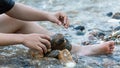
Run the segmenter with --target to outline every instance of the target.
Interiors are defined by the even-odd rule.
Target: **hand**
[[[67,16],[65,16],[67,15],[61,12],[57,12],[53,14],[50,14],[48,17],[49,21],[50,21],[59,25],[62,25],[66,28],[68,28],[69,24],[69,21]]]
[[[41,55],[47,53],[47,49],[50,49],[51,47],[50,41],[50,37],[46,35],[40,34],[28,34],[24,35],[24,37],[23,44],[28,47],[39,51]]]

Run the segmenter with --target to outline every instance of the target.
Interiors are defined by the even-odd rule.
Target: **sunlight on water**
[[[19,2],[30,6],[40,10],[51,11],[49,12],[61,11],[65,12],[68,16],[70,21],[70,25],[74,26],[67,29],[63,28],[63,26],[59,26],[54,24],[50,24],[50,22],[39,22],[39,24],[51,31],[57,33],[61,33],[65,35],[72,43],[76,43],[80,45],[82,44],[80,43],[86,40],[87,42],[88,34],[89,34],[88,30],[91,29],[97,28],[106,31],[111,29],[111,27],[115,27],[117,25],[110,23],[108,23],[108,20],[112,18],[105,15],[110,12],[114,12],[112,13],[119,12],[120,10],[120,0],[16,0],[14,1]],[[50,62],[46,61],[39,61],[41,62],[34,61],[34,64],[33,62],[29,57],[27,54],[27,52],[28,48],[27,48],[22,45],[17,45],[15,46],[1,47],[0,51],[1,51],[0,55],[0,67],[5,66],[11,67],[12,68],[21,67],[40,68],[59,68],[63,67],[59,62],[58,60],[52,59],[51,60],[49,59]],[[118,48],[117,52],[114,53],[113,56],[106,56],[92,57],[86,56],[76,60],[78,63],[76,67],[77,68],[102,68],[106,67],[107,68],[111,68],[112,65],[112,68],[119,68],[120,66],[120,58],[117,56],[120,56],[120,51]],[[74,27],[81,25],[85,27],[85,31],[83,31],[87,34],[83,35],[77,35],[76,32],[78,31],[74,30]],[[3,63],[1,63],[2,62],[3,60]]]

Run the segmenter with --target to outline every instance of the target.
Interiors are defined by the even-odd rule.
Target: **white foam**
[[[65,64],[65,68],[74,68],[76,65],[76,63],[74,62],[69,62]]]

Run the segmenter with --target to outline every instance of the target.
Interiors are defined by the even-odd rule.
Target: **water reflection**
[[[97,28],[103,30],[108,31],[106,30],[111,30],[111,27],[114,27],[119,24],[112,23],[108,23],[107,21],[112,18],[105,15],[110,12],[116,13],[114,12],[119,12],[120,8],[119,6],[120,4],[120,0],[83,0],[16,0],[16,2],[18,2],[29,5],[36,8],[40,10],[53,11],[61,11],[66,12],[70,20],[71,25],[75,26],[80,25],[85,26],[86,29],[85,30],[86,34],[81,36],[76,35],[76,30],[75,30],[71,27],[67,29],[65,29],[61,26],[59,26],[59,27],[53,24],[49,24],[49,26],[47,25],[48,23],[49,22],[43,23],[42,22],[39,24],[45,27],[49,30],[57,33],[60,32],[65,35],[66,35],[66,37],[70,39],[71,42],[76,43],[80,45],[82,41],[88,40],[87,38],[88,30],[91,29]],[[58,60],[54,59],[50,59],[47,61],[43,59],[40,59],[44,61],[33,61],[27,54],[27,48],[22,45],[18,45],[14,46],[0,47],[0,66],[13,68],[22,67],[29,67],[34,68],[38,67],[43,68],[59,68],[63,67],[59,62]],[[75,67],[78,68],[90,68],[94,67],[95,68],[99,68],[108,67],[108,68],[112,66],[114,68],[118,67],[119,68],[120,62],[120,58],[118,57],[120,53],[118,50],[119,50],[119,45],[117,50],[116,48],[116,52],[112,55],[114,56],[108,55],[110,56],[88,57],[90,56],[81,57],[75,61],[79,62],[77,63],[79,64]],[[109,62],[111,63],[106,63]],[[92,62],[89,62],[90,61]]]

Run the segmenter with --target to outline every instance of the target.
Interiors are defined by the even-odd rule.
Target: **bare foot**
[[[114,46],[114,42],[113,41],[109,41],[107,42],[103,42],[105,43],[95,45],[83,46],[73,45],[71,52],[71,53],[76,55],[79,56],[91,55],[95,55],[106,54],[111,54],[113,52]]]

